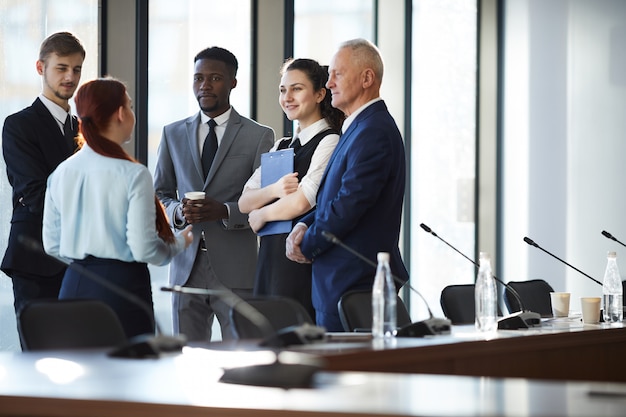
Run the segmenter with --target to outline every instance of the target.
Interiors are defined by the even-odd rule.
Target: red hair
[[[121,146],[103,136],[100,132],[107,128],[112,116],[126,103],[126,88],[123,83],[113,78],[100,78],[88,82],[79,88],[75,96],[76,109],[80,119],[79,126],[78,144],[82,147],[85,142],[97,153],[108,157],[139,163],[136,159],[127,154]],[[156,229],[160,238],[166,242],[171,243],[175,241],[174,235],[169,225],[169,221],[162,204],[155,195],[156,219]]]

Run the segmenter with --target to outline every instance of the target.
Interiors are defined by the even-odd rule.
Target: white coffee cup
[[[567,317],[569,314],[570,296],[570,292],[550,292],[551,301],[553,316],[556,317]]]
[[[186,192],[184,197],[190,200],[204,200],[206,195],[205,192],[201,191],[193,191],[189,192]]]
[[[589,324],[595,324],[599,323],[600,317],[601,301],[601,297],[581,297],[581,306],[583,322]]]

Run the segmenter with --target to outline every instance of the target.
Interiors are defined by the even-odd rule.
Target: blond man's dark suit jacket
[[[15,114],[8,116],[5,120],[2,135],[2,147],[9,182],[13,188],[12,199],[13,212],[11,222],[11,228],[6,251],[1,266],[2,271],[10,276],[14,273],[19,273],[46,277],[58,274],[65,269],[64,265],[46,255],[43,251],[35,251],[27,249],[20,240],[20,235],[41,244],[41,235],[44,198],[47,178],[58,165],[72,154],[75,148],[71,146],[62,133],[57,122],[41,100],[37,98],[32,105]]]

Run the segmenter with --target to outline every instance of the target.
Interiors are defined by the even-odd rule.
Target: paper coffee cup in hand
[[[194,191],[190,192],[186,192],[184,197],[190,200],[204,200],[205,198],[205,192],[199,191]]]

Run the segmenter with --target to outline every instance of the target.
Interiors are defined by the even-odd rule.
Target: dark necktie
[[[295,138],[292,143],[291,143],[289,147],[294,149],[294,152],[297,152],[301,147],[301,143],[299,139],[300,138]]]
[[[217,137],[215,130],[215,126],[218,124],[212,119],[208,121],[209,128],[209,132],[206,138],[203,146],[202,155],[202,163],[204,176],[206,180],[206,178],[218,148]]]
[[[75,132],[73,129],[72,125],[74,121],[72,120],[72,116],[68,114],[68,115],[65,121],[63,129],[66,140],[72,149],[74,148],[75,144]]]

